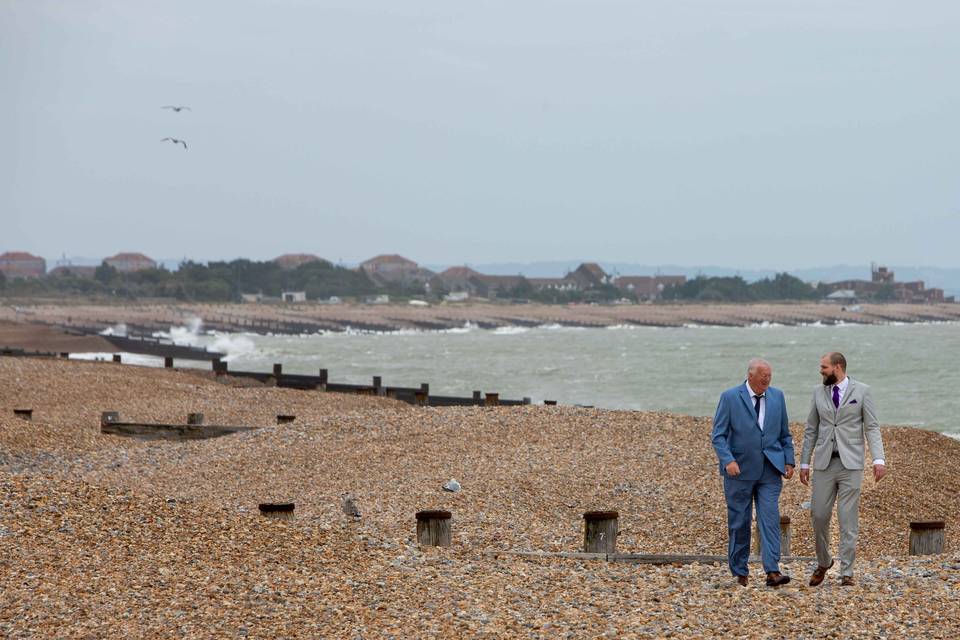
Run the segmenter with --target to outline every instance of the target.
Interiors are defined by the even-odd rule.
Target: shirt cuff
[[[876,459],[873,461],[873,465],[884,465],[885,467],[885,463],[884,459]]]
[[[801,463],[799,468],[802,470],[805,469],[810,469],[810,465],[809,464],[805,464]]]

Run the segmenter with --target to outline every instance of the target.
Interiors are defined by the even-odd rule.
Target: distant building
[[[61,265],[51,270],[48,274],[49,277],[76,277],[93,279],[95,275],[97,267],[93,266]]]
[[[155,261],[141,253],[136,253],[124,252],[104,259],[104,263],[114,268],[121,273],[127,273],[150,269],[156,269],[158,265]]]
[[[664,289],[670,286],[678,286],[686,283],[686,277],[682,275],[657,275],[655,276],[620,276],[614,279],[614,285],[626,293],[631,294],[639,300],[656,300],[661,298]]]
[[[849,289],[841,289],[832,292],[826,296],[826,300],[833,302],[839,302],[847,304],[855,304],[857,301],[857,296],[856,291]]]
[[[246,303],[260,303],[264,297],[262,293],[240,293],[241,302]]]
[[[540,277],[536,278],[528,278],[529,284],[537,291],[551,290],[558,291],[573,291],[579,289],[579,285],[576,280],[568,277],[559,278]]]
[[[435,274],[428,269],[422,268],[415,262],[399,255],[392,254],[388,255],[379,255],[361,263],[359,268],[377,283],[382,285],[393,283],[404,285],[415,283],[424,284],[428,283]]]
[[[311,254],[285,254],[273,259],[273,262],[285,270],[293,270],[305,264],[316,262],[328,262],[318,256]]]
[[[477,296],[477,284],[474,279],[483,275],[467,266],[458,266],[456,267],[451,267],[436,275],[431,279],[430,283],[433,290],[445,290],[451,292],[463,292]]]
[[[7,252],[0,255],[0,270],[7,279],[22,278],[32,278],[43,277],[46,273],[46,263],[44,259],[26,252]]]
[[[927,289],[923,281],[900,282],[896,281],[894,272],[883,266],[871,265],[871,280],[846,280],[826,284],[833,294],[838,291],[853,291],[859,300],[873,300],[915,303],[930,303],[947,301],[943,290],[938,288]],[[831,299],[829,294],[826,299]]]
[[[477,295],[488,298],[500,297],[506,295],[510,295],[512,291],[529,284],[528,280],[523,275],[481,275],[474,276],[471,280],[475,288]]]
[[[596,263],[582,263],[577,269],[567,274],[565,278],[574,281],[579,289],[584,290],[596,288],[610,283],[611,277]]]
[[[281,298],[284,303],[299,303],[306,302],[307,299],[305,291],[285,291],[281,293]]]

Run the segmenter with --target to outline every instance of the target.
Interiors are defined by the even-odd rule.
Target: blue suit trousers
[[[728,561],[731,572],[736,576],[748,575],[748,561],[750,548],[753,505],[756,504],[757,518],[761,539],[761,553],[764,571],[771,572],[779,571],[781,548],[779,501],[782,488],[782,478],[780,472],[764,457],[764,468],[760,478],[756,480],[743,480],[728,477],[724,477],[724,491],[727,507],[729,540],[728,549]]]

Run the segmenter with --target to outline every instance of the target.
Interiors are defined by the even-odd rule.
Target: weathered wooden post
[[[374,395],[380,396],[384,395],[382,384],[382,376],[373,376],[372,384],[374,391]]]
[[[616,553],[616,541],[618,534],[618,511],[591,511],[583,514],[584,522],[584,553]]]
[[[14,409],[13,412],[14,416],[23,420],[28,421],[32,421],[32,417],[33,409]]]
[[[60,354],[59,354],[61,358],[68,359],[70,355],[70,353],[68,352],[60,352]]]
[[[174,361],[173,357],[168,356],[164,358],[164,367],[167,368],[173,368],[174,364],[173,365]]]
[[[215,374],[219,374],[220,370],[220,365],[221,361],[220,358],[214,358],[212,361],[212,369]]]
[[[451,546],[452,533],[450,520],[452,512],[440,510],[424,510],[416,513],[417,527],[417,537],[419,544],[427,546]]]
[[[484,403],[482,397],[482,392],[479,390],[473,390],[473,400],[475,405],[482,406]]]
[[[555,406],[557,405],[557,401],[555,400],[544,400],[544,405],[549,406]]]
[[[296,416],[287,414],[278,414],[276,417],[277,424],[279,425],[291,423],[296,420]]]
[[[791,555],[792,547],[792,535],[791,520],[789,516],[781,515],[780,520],[781,552],[781,556],[786,556]],[[759,556],[762,552],[762,542],[759,530],[759,525],[757,521],[754,521],[754,527],[752,545],[753,553]]]
[[[282,363],[275,363],[273,366],[273,376],[276,380],[277,386],[280,386],[282,375]]]
[[[196,426],[203,425],[204,419],[204,413],[188,413],[187,418],[187,424],[192,426]]]
[[[485,406],[499,406],[499,393],[493,392],[487,392],[485,396]]]
[[[414,394],[415,406],[428,406],[428,395],[422,390],[415,390]]]
[[[122,363],[122,361],[121,354],[113,354],[112,359],[113,363]]]
[[[328,383],[328,370],[322,367],[319,371],[319,387],[325,390]]]
[[[120,421],[120,416],[119,412],[111,411],[107,411],[101,413],[101,429],[106,426]]]
[[[943,553],[945,541],[945,521],[923,520],[925,521],[912,521],[910,524],[909,555],[933,555]]]
[[[532,399],[529,397],[523,397],[522,401],[523,405],[529,405],[532,403]]]
[[[421,383],[420,387],[420,391],[426,396],[426,404],[429,404],[430,385],[427,383]]]
[[[295,503],[260,503],[258,507],[261,515],[273,519],[291,519],[294,517]]]

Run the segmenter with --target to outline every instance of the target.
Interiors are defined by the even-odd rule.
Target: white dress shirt
[[[758,423],[762,431],[763,429],[763,424],[765,413],[766,398],[765,393],[760,398],[760,405],[758,419]],[[751,404],[755,405],[756,401],[755,397],[756,393],[752,390],[748,382],[744,383],[750,398]]]
[[[844,376],[844,378],[833,385],[831,387],[830,393],[832,402],[833,392],[834,388],[839,389],[839,398],[841,403],[846,393],[849,383],[849,376]],[[885,463],[883,459],[875,459],[873,462],[874,465],[884,465]],[[809,469],[811,465],[805,464],[801,464],[800,469]],[[839,412],[839,407],[837,409]]]

